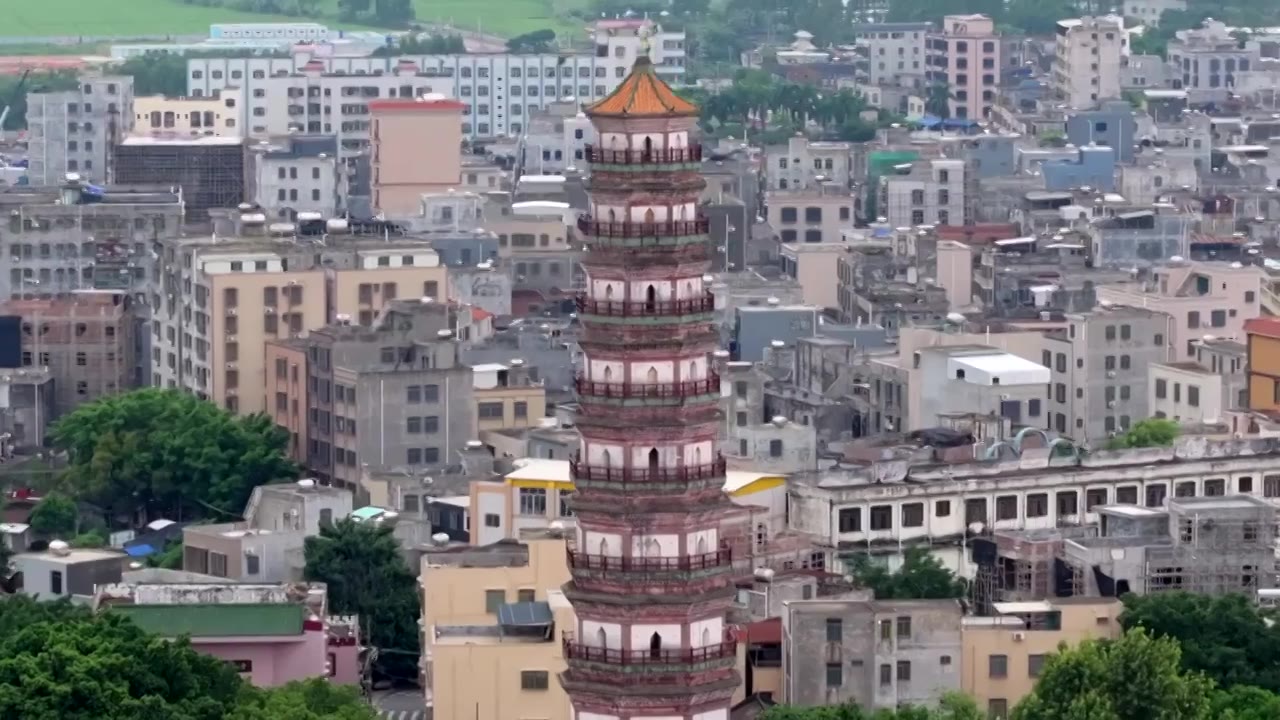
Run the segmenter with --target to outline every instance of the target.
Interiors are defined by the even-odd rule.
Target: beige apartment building
[[[1121,98],[1121,62],[1129,53],[1123,17],[1112,15],[1100,17],[1058,20],[1055,41],[1055,54],[1052,70],[1052,88],[1057,98],[1073,109],[1089,109],[1097,105],[1100,100]]]
[[[927,78],[929,82],[947,85],[950,96],[950,115],[955,118],[981,119],[988,116],[996,100],[1001,63],[1001,44],[992,19],[984,15],[949,15],[944,17],[942,32],[928,34],[926,45]]]
[[[461,120],[465,104],[433,94],[413,99],[386,99],[369,102],[371,129],[373,208],[389,217],[418,215],[421,195],[459,186],[463,180],[461,150],[462,141]]]
[[[1088,639],[1114,639],[1123,632],[1118,619],[1124,607],[1118,599],[1081,597],[1032,602],[994,603],[994,617],[965,617],[962,626],[962,667],[961,689],[987,711],[991,720],[1006,720],[1012,708],[1032,691],[1048,655],[1057,651],[1060,644],[1074,645]]]
[[[133,103],[135,117],[134,134],[144,135],[205,136],[239,137],[243,130],[236,125],[240,114],[240,91],[235,88],[227,88],[217,97],[168,97],[161,95],[135,96]]]
[[[568,698],[556,677],[565,667],[560,636],[576,625],[575,615],[559,588],[569,580],[565,537],[559,532],[529,533],[523,541],[506,541],[481,547],[467,545],[443,547],[427,551],[422,557],[420,583],[423,589],[423,686],[433,698],[433,716],[442,720],[510,720],[514,718],[562,719],[572,717]]]
[[[473,378],[476,425],[472,436],[477,438],[480,431],[504,430],[537,427],[546,414],[546,394],[543,382],[533,379],[523,360],[514,359],[507,364],[493,363],[472,366]]]
[[[291,224],[266,225],[262,214],[243,215],[236,235],[165,240],[160,261],[160,288],[153,292],[152,386],[183,388],[236,413],[264,412],[266,387],[265,348],[267,341],[296,338],[336,320],[371,321],[385,304],[398,297],[447,298],[447,271],[434,251],[420,242],[347,234],[335,225],[324,247],[298,243]]]
[[[840,308],[839,260],[848,254],[848,245],[843,242],[822,242],[813,244],[803,243],[786,243],[780,247],[780,257],[783,274],[795,279],[801,288],[804,303],[822,308]]]
[[[843,230],[852,228],[854,198],[844,183],[829,182],[808,190],[780,190],[766,192],[767,221],[778,232],[781,243],[819,243],[840,241]]]

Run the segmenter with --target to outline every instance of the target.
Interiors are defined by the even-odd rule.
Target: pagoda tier
[[[576,490],[570,502],[577,520],[576,538],[566,552],[572,580],[563,587],[578,620],[562,639],[567,668],[559,679],[569,693],[576,720],[656,719],[725,720],[737,684],[735,636],[724,620],[733,600],[733,556],[718,527],[730,505],[724,492],[725,464],[716,447],[722,389],[710,355],[720,346],[709,283],[708,222],[699,212],[701,148],[691,140],[698,110],[669,90],[644,56],[615,92],[587,110],[600,139],[585,153],[590,164],[589,209],[577,224],[587,250],[582,262],[587,285],[577,300],[582,356],[575,380],[582,448],[570,464]]]

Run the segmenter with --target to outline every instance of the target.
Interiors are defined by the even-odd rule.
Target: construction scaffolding
[[[205,224],[210,222],[208,211],[212,209],[236,207],[247,199],[246,145],[240,137],[197,137],[128,137],[116,148],[115,177],[117,183],[168,184],[181,189],[185,205],[185,223]]]
[[[1062,561],[1064,541],[1094,536],[1097,532],[1092,527],[1069,526],[1055,529],[1021,531],[995,531],[990,536],[974,540],[974,558],[978,568],[970,593],[977,615],[991,614],[993,603],[1036,601],[1054,597],[1076,596],[1082,594],[1079,575]]]

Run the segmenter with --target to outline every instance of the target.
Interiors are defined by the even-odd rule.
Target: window
[[[872,531],[885,530],[891,530],[893,525],[892,518],[892,506],[886,505],[872,506],[870,513],[870,528]]]
[[[60,571],[50,571],[50,592],[54,595],[63,595],[63,573]]]
[[[1078,511],[1077,491],[1061,491],[1056,494],[1056,511],[1059,518],[1066,515],[1075,515]]]
[[[1190,407],[1199,407],[1200,396],[1198,386],[1192,385],[1187,385],[1187,402]]]
[[[1048,514],[1048,497],[1046,493],[1033,493],[1026,496],[1026,515],[1028,518],[1043,517]]]
[[[1018,515],[1018,507],[1017,496],[1009,495],[996,497],[996,521],[1017,519]]]
[[[826,641],[830,643],[838,643],[842,642],[842,619],[838,618],[828,618],[826,621]]]
[[[950,501],[946,500],[940,500],[935,502],[935,517],[950,517],[951,509]]]
[[[495,402],[482,402],[477,405],[478,415],[479,419],[502,419],[504,416],[504,406],[500,400]]]
[[[546,516],[547,490],[539,488],[519,488],[519,514],[527,516]]]
[[[258,575],[260,571],[260,558],[256,555],[247,555],[245,557],[246,574],[251,575]]]
[[[770,457],[777,458],[782,457],[783,445],[782,440],[775,439],[770,441]]]
[[[1086,491],[1086,512],[1091,511],[1096,506],[1107,504],[1108,491],[1104,488],[1090,489]]]
[[[1155,384],[1155,394],[1157,399],[1165,399],[1167,396],[1167,381],[1164,379],[1156,379]]]
[[[1195,497],[1196,493],[1196,483],[1193,481],[1187,481],[1183,482],[1179,482],[1175,484],[1175,497]]]
[[[879,680],[879,684],[882,686],[890,686],[892,683],[892,666],[886,663],[880,665]]]
[[[1252,487],[1252,478],[1248,476],[1238,478],[1238,493],[1249,493],[1253,492]]]
[[[485,601],[486,613],[491,614],[497,614],[500,607],[505,604],[506,600],[505,595],[505,590],[499,589],[495,590],[485,590]]]
[[[1003,678],[1007,677],[1008,665],[1008,656],[1001,654],[993,654],[989,656],[989,678]]]
[[[1271,498],[1280,497],[1280,475],[1264,476],[1263,491],[1264,497]]]
[[[1028,656],[1028,675],[1031,679],[1040,677],[1045,662],[1046,656],[1042,654],[1034,654]]]
[[[1119,504],[1137,504],[1138,490],[1136,485],[1129,485],[1117,488],[1116,493],[1116,502]]]
[[[826,663],[826,683],[828,687],[841,687],[843,682],[842,671],[842,665],[839,663]]]
[[[897,678],[899,682],[909,682],[911,679],[911,665],[909,661],[897,661]]]
[[[1007,720],[1008,716],[1008,703],[1006,699],[993,698],[988,701],[988,720]]]
[[[544,691],[549,689],[549,673],[546,671],[521,671],[521,689],[525,690]]]
[[[908,616],[897,617],[896,623],[897,637],[900,639],[910,639],[912,635],[912,618]]]
[[[920,527],[923,525],[924,511],[924,507],[923,503],[909,503],[902,505],[902,527]]]
[[[1220,497],[1225,495],[1225,479],[1210,479],[1205,481],[1204,486],[1204,495],[1207,497]]]
[[[484,523],[486,527],[493,528],[499,528],[501,524],[500,521],[500,515],[489,513],[484,515]]]
[[[839,512],[838,519],[840,532],[861,532],[861,508],[842,508]]]

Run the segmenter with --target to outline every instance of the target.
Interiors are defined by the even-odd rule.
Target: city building
[[[238,137],[242,131],[238,124],[240,96],[237,90],[228,88],[215,97],[167,97],[163,95],[138,96],[133,99],[134,117],[134,134],[175,137],[223,136]]]
[[[462,182],[461,148],[463,139],[460,122],[465,104],[436,94],[407,99],[370,101],[368,105],[372,128],[371,137],[372,201],[374,211],[388,217],[418,213],[421,195],[441,192]]]
[[[1236,74],[1251,71],[1261,60],[1258,43],[1241,43],[1232,35],[1233,29],[1219,21],[1206,19],[1200,28],[1177,31],[1167,45],[1167,61],[1173,68],[1181,68],[1181,76],[1174,74],[1174,87],[1185,91],[1188,103],[1195,105],[1212,102],[1222,102],[1232,93],[1236,83]]]
[[[1171,11],[1184,11],[1188,8],[1186,0],[1126,0],[1123,4],[1123,16],[1137,19],[1145,26],[1157,26],[1164,12]]]
[[[965,161],[956,159],[935,159],[913,163],[907,173],[881,177],[879,211],[890,227],[912,227],[920,225],[966,225],[972,216],[969,208],[970,192],[971,177]]]
[[[264,214],[232,212],[236,217],[225,230],[213,235],[165,240],[160,251],[161,284],[150,297],[153,310],[151,361],[152,386],[184,388],[233,411],[248,413],[266,411],[264,346],[268,340],[298,338],[345,315],[351,322],[367,326],[387,303],[401,297],[447,300],[448,274],[435,252],[422,242],[399,236],[390,238],[387,226],[376,223],[350,225],[343,220],[266,225]],[[324,244],[309,240],[310,225],[318,225]]]
[[[1043,601],[995,603],[992,616],[963,617],[961,634],[962,642],[961,689],[993,718],[1008,718],[1009,711],[1031,693],[1049,655],[1055,654],[1063,643],[1073,647],[1086,640],[1109,640],[1118,638],[1122,631],[1119,619],[1123,606],[1117,598],[1051,598]]]
[[[47,550],[20,553],[12,556],[13,573],[22,573],[22,594],[46,601],[51,601],[69,598],[77,602],[87,602],[92,599],[96,585],[103,583],[119,582],[130,557],[115,550],[71,548],[64,540],[51,541]]]
[[[70,172],[98,184],[117,182],[113,174],[116,144],[131,133],[134,126],[133,77],[88,73],[81,76],[77,89],[48,92],[31,92],[27,94],[28,178],[32,186],[60,185]]]
[[[1280,320],[1269,317],[1258,317],[1246,321],[1245,328],[1247,339],[1247,381],[1248,409],[1256,411],[1273,411],[1280,410]]]
[[[331,136],[292,135],[272,140],[264,140],[249,146],[249,169],[253,178],[252,201],[270,217],[290,221],[298,218],[299,213],[317,213],[324,219],[337,217],[341,210],[347,209],[344,203],[349,189],[349,171],[338,158],[336,138]]]
[[[125,184],[163,183],[182,189],[186,223],[209,223],[209,210],[236,207],[247,198],[246,144],[239,136],[213,136],[183,137],[134,136],[123,139],[116,147],[113,168],[116,181]]]
[[[568,696],[556,679],[565,670],[565,648],[561,635],[577,625],[573,610],[560,588],[569,580],[566,540],[562,532],[527,533],[523,538],[479,546],[466,545],[427,548],[421,559],[423,658],[423,685],[432,698],[436,718],[497,718],[517,716],[567,718],[571,712]]]
[[[1121,98],[1121,70],[1124,58],[1129,54],[1128,37],[1123,18],[1119,16],[1088,17],[1076,19],[1058,20],[1052,74],[1053,90],[1058,100],[1073,108],[1088,109],[1105,99]]]
[[[53,377],[53,413],[46,421],[51,422],[69,413],[79,406],[141,385],[137,362],[139,321],[134,312],[132,297],[124,292],[86,290],[53,299],[12,300],[0,304],[0,314],[21,317],[23,337],[22,367],[45,367]]]
[[[696,165],[686,162],[699,110],[676,95],[659,76],[653,62],[642,54],[618,90],[586,109],[606,152],[592,159],[589,209],[582,228],[589,251],[583,258],[587,287],[580,300],[582,372],[576,381],[582,451],[571,467],[575,491],[567,505],[577,520],[576,543],[569,556],[571,579],[563,588],[578,618],[564,647],[567,668],[560,678],[578,717],[630,717],[655,714],[725,720],[739,682],[736,647],[725,618],[733,599],[732,555],[720,533],[721,516],[730,503],[722,491],[726,463],[714,453],[719,427],[720,384],[707,359],[719,343],[704,274],[709,268],[706,220],[697,216],[697,201],[705,185]]]
[[[786,146],[774,146],[766,148],[765,181],[767,190],[809,190],[831,182],[848,187],[851,177],[851,147],[849,143],[839,142],[815,142],[802,135],[789,139]]]
[[[949,15],[944,17],[942,31],[927,34],[926,44],[926,81],[931,84],[946,85],[949,95],[950,117],[960,119],[979,119],[988,117],[996,100],[1001,66],[1001,42],[992,19],[984,15]]]
[[[528,119],[517,149],[519,168],[523,173],[538,174],[557,174],[584,168],[587,146],[599,144],[593,128],[577,102],[560,101],[529,112]]]
[[[525,361],[519,358],[514,358],[506,363],[487,363],[472,366],[476,425],[473,437],[484,431],[538,427],[547,414],[546,389],[535,368],[530,368]]]
[[[856,46],[865,56],[867,82],[874,86],[897,86],[915,88],[924,87],[927,69],[926,58],[926,42],[934,24],[927,22],[853,24],[852,31]]]
[[[912,429],[938,427],[943,425],[947,417],[969,413],[999,420],[1002,427],[998,435],[1000,439],[1012,437],[1021,426],[1039,427],[1044,424],[1043,396],[1051,374],[1048,367],[992,347],[964,345],[945,345],[916,349],[913,361],[919,369],[920,384],[909,387],[909,392],[919,397],[919,414],[913,417]]]
[[[658,74],[676,81],[685,77],[684,31],[667,31],[649,19],[598,20],[592,30],[593,48],[588,52],[529,54],[488,53],[405,56],[360,56],[299,52],[287,57],[189,57],[187,97],[213,97],[226,88],[240,88],[242,99],[238,121],[246,136],[255,138],[287,134],[291,127],[307,133],[341,134],[343,158],[358,154],[369,145],[369,99],[409,99],[435,93],[464,102],[461,134],[469,139],[520,136],[531,111],[571,96],[581,102],[597,101],[616,89],[645,44]]]
[[[963,609],[957,600],[862,600],[815,599],[795,600],[782,605],[782,636],[787,704],[798,706],[822,706],[852,703],[866,710],[895,709],[903,705],[923,705],[935,702],[943,693],[958,691],[961,686],[962,645],[961,628]]]
[[[813,243],[836,242],[841,239],[843,230],[852,228],[854,199],[846,184],[830,181],[808,190],[778,190],[765,192],[766,218],[782,243]]]

